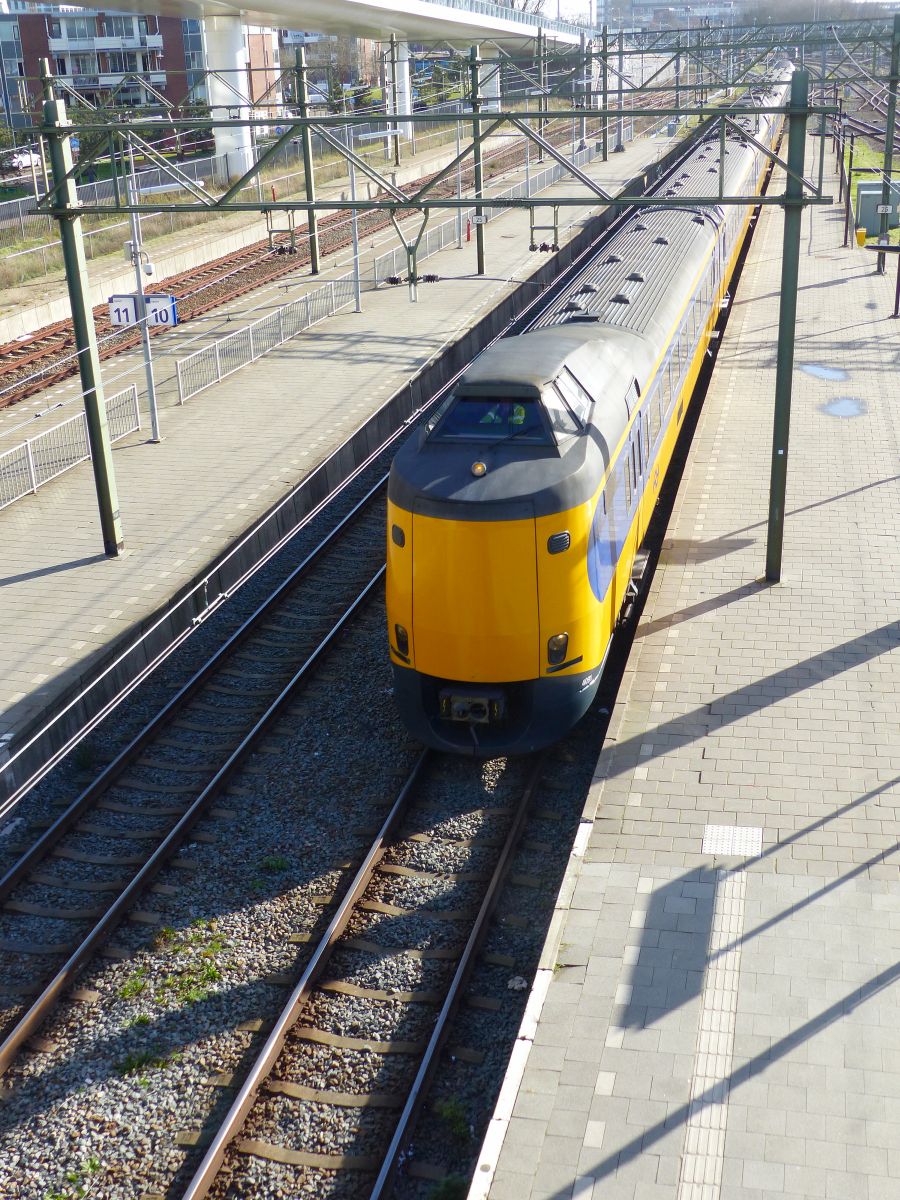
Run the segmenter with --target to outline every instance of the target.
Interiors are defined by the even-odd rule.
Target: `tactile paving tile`
[[[749,827],[716,825],[708,824],[705,828],[702,846],[702,852],[706,854],[748,856],[757,856],[762,852],[762,827]]]

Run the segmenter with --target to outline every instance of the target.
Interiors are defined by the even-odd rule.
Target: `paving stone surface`
[[[900,1196],[900,901],[897,815],[900,802],[900,724],[897,719],[900,496],[899,323],[891,320],[894,279],[874,275],[872,254],[842,247],[842,215],[833,207],[804,217],[783,575],[777,586],[764,581],[783,220],[777,208],[767,208],[756,234],[588,804],[594,827],[574,883],[542,1015],[488,1195],[498,1200],[760,1200],[780,1195],[864,1200]],[[586,1089],[591,1093],[581,1138],[558,1138],[559,1118]],[[570,978],[567,963],[584,967],[580,981]]]

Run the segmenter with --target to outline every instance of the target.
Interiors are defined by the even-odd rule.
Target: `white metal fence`
[[[353,276],[345,275],[288,304],[177,362],[176,366],[179,404],[265,354],[309,327],[336,313],[354,300]]]
[[[82,411],[53,427],[0,454],[0,509],[36,491],[51,480],[91,457],[86,416]],[[140,415],[136,385],[132,386],[105,401],[111,441],[115,441],[141,428]]]

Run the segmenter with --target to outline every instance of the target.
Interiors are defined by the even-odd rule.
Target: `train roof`
[[[563,367],[568,367],[596,399],[604,391],[615,387],[616,376],[622,375],[622,396],[640,367],[652,367],[645,341],[627,329],[606,328],[602,340],[595,324],[573,324],[564,329],[555,328],[542,330],[523,336],[500,340],[484,351],[465,371],[456,390],[461,395],[490,394],[493,389],[509,390],[510,386],[539,393],[558,376]]]

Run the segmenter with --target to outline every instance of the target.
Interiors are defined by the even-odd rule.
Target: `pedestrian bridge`
[[[577,45],[586,28],[573,23],[524,12],[487,0],[257,0],[252,7],[235,0],[156,0],[117,0],[117,9],[145,12],[157,11],[165,15],[188,17],[237,17],[248,23],[384,40],[392,34],[407,41],[432,43],[443,42],[462,47],[486,39],[534,38],[541,27],[549,41]]]

